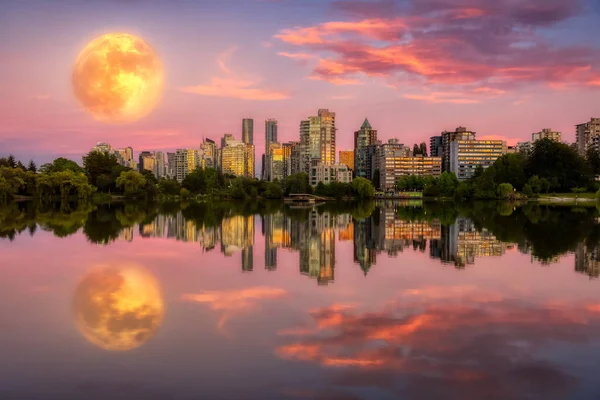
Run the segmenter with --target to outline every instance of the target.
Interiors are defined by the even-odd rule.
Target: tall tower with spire
[[[377,143],[377,130],[373,129],[367,118],[366,117],[359,130],[354,133],[354,145],[355,165],[356,177],[361,177],[369,179],[373,179],[368,174],[368,167],[367,169],[368,161],[368,147]]]

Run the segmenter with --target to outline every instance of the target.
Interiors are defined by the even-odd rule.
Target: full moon
[[[77,327],[86,340],[97,346],[106,350],[117,351],[125,351],[134,349],[142,345],[154,335],[161,324],[164,316],[164,304],[159,284],[150,272],[137,265],[122,265],[114,266],[108,265],[95,268],[85,276],[76,288],[73,300],[73,310],[75,322]]]
[[[137,121],[150,113],[159,101],[163,87],[163,70],[160,60],[152,48],[140,38],[127,33],[111,33],[99,37],[93,40],[81,51],[75,63],[72,76],[72,82],[74,93],[81,104],[95,119],[108,123],[125,123]]]

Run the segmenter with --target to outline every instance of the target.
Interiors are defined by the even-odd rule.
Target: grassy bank
[[[546,205],[576,206],[595,207],[597,203],[596,194],[594,193],[562,193],[558,194],[545,194],[541,195],[536,199],[531,200]]]

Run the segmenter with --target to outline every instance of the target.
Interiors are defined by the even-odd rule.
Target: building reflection
[[[277,252],[279,248],[291,251],[298,252],[300,273],[316,280],[319,285],[326,285],[334,281],[336,231],[347,231],[352,223],[351,215],[345,214],[335,215],[329,212],[320,213],[316,210],[311,210],[307,219],[293,219],[281,212],[263,216],[263,225],[265,240],[265,268],[271,270],[276,269],[277,257]]]
[[[185,218],[181,211],[170,215],[158,215],[152,222],[139,225],[139,235],[143,237],[170,238],[180,241],[198,243],[205,252],[218,248],[225,256],[232,256],[239,252],[242,272],[254,271],[254,254],[256,222],[260,223],[260,233],[264,240],[264,268],[268,271],[276,271],[281,262],[280,257],[287,258],[279,252],[297,254],[299,273],[314,280],[320,285],[327,285],[335,281],[336,243],[353,242],[353,259],[365,275],[376,265],[378,256],[383,252],[388,257],[395,257],[406,250],[428,253],[429,257],[460,268],[475,264],[478,258],[503,256],[507,250],[518,247],[518,251],[524,254],[531,254],[532,260],[546,264],[560,261],[560,256],[538,260],[534,257],[531,244],[526,241],[518,243],[510,243],[499,240],[493,232],[477,224],[471,219],[460,216],[445,224],[431,215],[425,215],[419,207],[394,206],[376,208],[370,215],[331,211],[318,208],[306,210],[283,210],[258,216],[229,214],[214,220],[214,224],[207,224]],[[600,252],[597,247],[580,244],[575,252],[575,270],[593,277],[600,276]],[[130,241],[134,239],[134,231],[131,227],[120,232],[120,239]]]
[[[600,252],[597,244],[591,246],[584,243],[579,243],[575,251],[575,271],[587,275],[591,278],[598,278],[600,275]]]
[[[513,247],[513,244],[503,242],[499,240],[488,230],[484,228],[477,228],[472,220],[464,217],[458,217],[453,225],[441,227],[440,235],[439,239],[432,239],[430,242],[430,257],[439,259],[444,263],[451,263],[460,268],[474,264],[476,258],[483,257],[499,257],[503,255],[507,249]]]

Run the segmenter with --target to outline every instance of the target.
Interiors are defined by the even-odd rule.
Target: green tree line
[[[454,197],[460,200],[475,199],[519,199],[522,195],[530,197],[544,193],[559,192],[597,192],[600,184],[594,178],[600,174],[600,154],[594,149],[590,149],[585,157],[581,156],[570,146],[547,139],[536,141],[531,154],[527,155],[521,153],[507,154],[499,158],[487,169],[477,168],[472,179],[460,183],[452,172],[444,172],[439,178],[412,176],[403,177],[396,183],[396,189],[401,191],[410,190],[423,191],[424,196]]]
[[[180,182],[173,178],[156,178],[152,171],[137,171],[119,164],[115,155],[93,151],[83,157],[83,168],[71,160],[60,158],[37,169],[32,160],[27,168],[12,156],[0,159],[0,200],[4,201],[17,196],[37,197],[45,200],[58,199],[65,200],[71,198],[86,199],[96,192],[101,193],[123,195],[128,198],[153,199],[158,196],[187,198],[202,195],[207,195],[235,199],[279,199],[293,193],[312,194],[314,189],[310,186],[308,174],[302,173],[291,175],[282,182],[269,182],[252,178],[225,175],[216,169],[208,168],[197,168],[191,172]],[[360,199],[373,198],[374,190],[370,181],[362,178],[355,178],[352,183],[343,183],[319,184],[314,191],[318,195],[337,198],[352,197]]]

